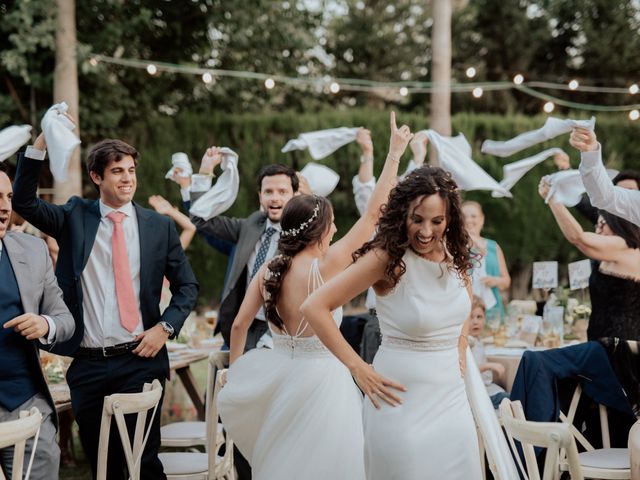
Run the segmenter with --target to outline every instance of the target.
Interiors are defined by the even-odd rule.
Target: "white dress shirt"
[[[86,266],[81,275],[81,283],[83,294],[83,303],[85,331],[81,346],[91,348],[105,347],[133,341],[134,337],[144,331],[141,319],[134,332],[130,332],[121,325],[116,293],[112,257],[112,237],[114,229],[113,222],[105,216],[115,210],[99,201],[101,218],[94,243]],[[131,202],[116,210],[125,214],[122,224],[135,296],[138,301],[138,311],[140,311],[139,301],[140,291],[140,247],[138,225],[136,213]]]
[[[602,162],[601,148],[600,144],[598,150],[581,153],[581,162],[579,168],[582,178],[584,186],[593,206],[606,211],[623,218],[639,226],[640,226],[640,191],[632,190],[627,189],[613,185]]]
[[[277,231],[271,236],[268,250],[265,259],[265,263],[269,262],[275,255],[277,251],[278,243],[280,237],[281,227],[279,223],[275,223],[268,219],[266,220],[264,231],[261,236],[249,258],[247,265],[247,287],[251,280],[251,274],[254,267],[257,254],[266,235],[266,230],[270,227],[274,228]],[[264,309],[261,305],[260,309],[255,318],[261,320],[266,321]]]
[[[46,315],[40,315],[47,321],[49,328],[48,334],[46,338],[41,337],[39,340],[41,343],[46,345],[54,342],[56,330],[56,325],[50,317]],[[0,259],[3,253],[3,244],[0,239]],[[30,313],[29,311],[24,313]]]

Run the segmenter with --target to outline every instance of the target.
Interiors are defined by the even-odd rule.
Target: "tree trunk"
[[[451,36],[452,0],[433,0],[432,55],[432,80],[434,88],[431,94],[431,118],[430,127],[441,135],[448,136],[452,135],[451,120],[451,94],[450,90],[452,57]]]
[[[56,55],[56,63],[54,77],[54,103],[65,101],[69,107],[68,113],[73,116],[76,122],[75,134],[79,135],[79,98],[76,49],[77,45],[76,38],[75,0],[56,0],[57,10]],[[69,162],[67,182],[55,182],[54,203],[65,203],[70,196],[82,194],[82,175],[80,157],[80,149],[77,148]]]

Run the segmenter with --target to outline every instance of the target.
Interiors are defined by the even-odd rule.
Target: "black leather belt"
[[[87,358],[89,359],[113,357],[123,355],[131,352],[140,344],[140,340],[135,342],[129,342],[107,347],[97,348],[90,348],[80,347],[75,353],[74,357],[79,358]]]

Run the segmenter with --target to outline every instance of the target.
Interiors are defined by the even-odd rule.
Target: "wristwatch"
[[[172,325],[165,321],[162,321],[158,323],[166,333],[169,334],[169,338],[173,338],[175,331]]]

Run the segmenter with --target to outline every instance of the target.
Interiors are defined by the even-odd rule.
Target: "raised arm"
[[[160,195],[152,195],[148,200],[150,205],[160,214],[170,217],[182,230],[179,237],[182,248],[186,250],[193,238],[196,232],[196,228],[189,218],[172,205]]]
[[[621,217],[635,224],[640,226],[640,191],[630,190],[615,186],[610,179],[602,162],[601,148],[594,131],[579,128],[573,130],[570,139],[570,144],[581,152],[581,162],[579,167],[584,185],[593,206]]]
[[[348,368],[361,389],[378,409],[380,399],[394,406],[402,402],[393,392],[392,388],[402,391],[406,390],[403,386],[381,376],[355,352],[341,334],[330,312],[349,301],[372,285],[383,279],[387,261],[385,253],[373,249],[359,259],[355,263],[313,292],[301,306],[301,312],[323,344]]]
[[[360,158],[360,165],[358,175],[354,177],[352,182],[353,186],[354,200],[360,216],[364,214],[375,187],[375,179],[373,172],[374,155],[373,144],[370,131],[361,127],[357,133],[356,140],[361,149],[362,154]]]
[[[621,254],[628,250],[626,243],[621,237],[617,236],[601,235],[590,232],[586,232],[564,205],[558,202],[552,197],[549,201],[549,206],[562,232],[566,239],[580,250],[583,254],[592,259],[603,261],[619,261]],[[548,183],[542,179],[539,188],[539,194],[545,199],[549,190]]]
[[[263,303],[263,298],[261,292],[261,282],[268,264],[264,264],[249,284],[242,303],[238,312],[232,324],[230,340],[230,366],[243,354],[246,343],[247,332],[251,324]]]
[[[37,197],[38,182],[46,153],[46,141],[42,132],[37,138],[33,146],[18,155],[17,170],[13,185],[13,210],[34,226],[48,235],[59,239],[65,223],[65,207],[51,204]]]
[[[413,135],[408,126],[404,125],[400,128],[396,127],[395,112],[390,113],[390,126],[391,134],[389,151],[382,172],[370,199],[365,212],[344,237],[331,246],[321,265],[323,271],[328,272],[330,276],[347,267],[351,262],[351,253],[371,238],[380,214],[380,208],[386,202],[391,190],[396,185],[399,161]]]

